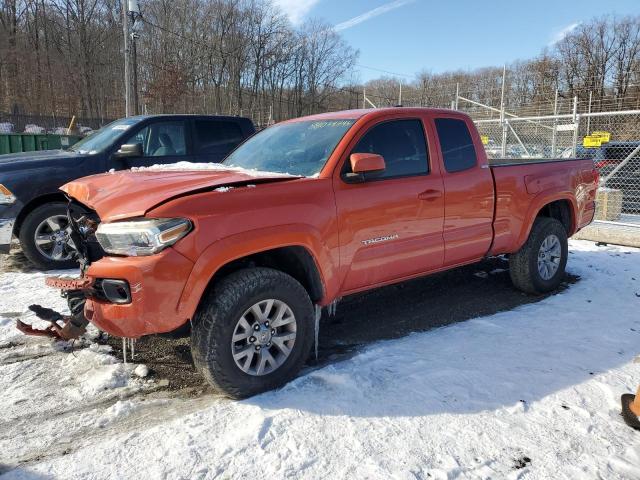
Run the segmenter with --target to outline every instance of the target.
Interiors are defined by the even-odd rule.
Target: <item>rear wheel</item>
[[[535,221],[527,241],[519,251],[510,256],[510,274],[513,284],[519,289],[528,293],[539,294],[548,292],[557,288],[564,278],[568,252],[567,233],[562,223],[556,219],[544,217],[538,217]]]
[[[204,297],[194,318],[191,339],[192,352],[195,365],[218,392],[233,398],[243,398],[281,386],[294,377],[307,359],[313,340],[313,306],[307,293],[300,283],[285,273],[267,268],[252,268],[233,273],[216,284]]]
[[[38,268],[43,270],[54,269],[72,268],[77,265],[74,246],[70,239],[70,226],[68,221],[66,204],[61,202],[52,202],[36,208],[25,217],[20,229],[19,238],[22,249],[27,258]]]

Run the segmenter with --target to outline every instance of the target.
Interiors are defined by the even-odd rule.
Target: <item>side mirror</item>
[[[112,155],[116,158],[122,158],[120,159],[135,157],[139,157],[143,156],[142,144],[138,143],[133,144],[123,144],[118,151],[117,151]]]
[[[352,173],[347,173],[345,177],[345,181],[352,183],[360,183],[365,181],[365,174],[371,172],[378,172],[382,171],[386,168],[384,159],[382,155],[369,153],[355,153],[350,155],[350,160]]]

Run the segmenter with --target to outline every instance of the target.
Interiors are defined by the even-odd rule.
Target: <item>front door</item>
[[[130,137],[125,140],[122,144],[141,144],[143,155],[140,157],[134,157],[123,159],[123,168],[142,167],[160,164],[169,164],[181,161],[189,161],[192,159],[187,155],[186,126],[185,121],[181,120],[172,120],[170,121],[160,121],[149,124],[139,130]]]
[[[377,153],[385,158],[386,170],[376,173],[367,173],[365,183],[348,184],[341,178],[335,180],[335,189],[341,249],[341,264],[345,277],[342,289],[343,293],[437,269],[442,266],[444,248],[442,232],[444,209],[444,194],[439,168],[435,162],[431,162],[422,119],[411,118],[385,121],[369,128],[361,137],[350,153]],[[351,170],[348,155],[341,172],[343,176]]]

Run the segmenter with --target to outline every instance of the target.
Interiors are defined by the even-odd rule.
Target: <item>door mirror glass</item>
[[[128,158],[139,157],[143,155],[143,151],[142,144],[138,143],[132,143],[128,144],[123,144],[118,151],[115,152],[114,155],[117,158]]]
[[[350,155],[350,160],[352,172],[358,174],[363,174],[369,172],[379,172],[385,170],[385,162],[382,155],[370,153],[354,153]]]

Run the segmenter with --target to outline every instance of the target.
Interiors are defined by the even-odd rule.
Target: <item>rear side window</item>
[[[428,173],[428,161],[425,136],[421,120],[397,120],[383,123],[374,127],[363,136],[351,153],[374,153],[384,156],[386,169],[381,172],[367,173],[367,179],[390,178],[424,174]],[[347,160],[347,171],[350,171],[350,162]]]
[[[465,122],[459,119],[443,118],[435,119],[436,128],[440,143],[445,168],[447,172],[457,172],[473,168],[477,163],[476,153],[470,133]]]
[[[196,152],[202,154],[224,154],[228,153],[238,145],[243,139],[242,131],[240,127],[237,123],[226,121],[204,120],[195,120],[195,130]]]

